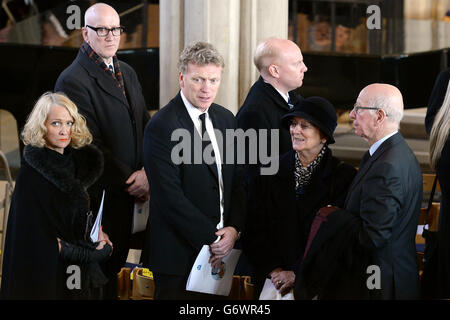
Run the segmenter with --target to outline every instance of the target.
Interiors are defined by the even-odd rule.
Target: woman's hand
[[[106,243],[110,245],[113,249],[113,244],[110,240],[108,235],[102,231],[102,227],[100,227],[98,240],[99,242],[98,246],[96,248],[97,250],[101,250],[104,246]]]
[[[58,252],[61,253],[61,239],[57,238],[58,246]]]
[[[295,282],[295,275],[293,271],[285,271],[280,268],[278,268],[271,272],[271,280],[275,287],[281,294],[283,296],[289,292],[294,286]]]

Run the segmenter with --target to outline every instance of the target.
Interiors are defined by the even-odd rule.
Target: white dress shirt
[[[219,147],[217,141],[214,131],[213,125],[207,110],[203,112],[199,109],[193,106],[187,99],[184,95],[182,91],[180,91],[181,97],[188,112],[193,122],[196,129],[200,136],[202,135],[201,121],[199,117],[202,113],[206,113],[205,119],[206,129],[213,147],[218,176],[219,183],[220,203],[220,210],[221,218],[219,224],[217,225],[217,229],[223,228],[224,199],[223,196],[224,191],[222,175],[222,165],[221,156],[219,151]]]
[[[373,144],[369,149],[370,156],[372,156],[381,144],[389,138],[398,132],[399,131],[396,131],[392,133],[387,135]]]

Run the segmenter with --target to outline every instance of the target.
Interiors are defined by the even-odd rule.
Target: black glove
[[[103,248],[99,250],[95,249],[87,248],[72,244],[62,240],[60,241],[61,247],[60,254],[63,260],[80,263],[100,262],[111,254],[113,248],[109,244],[105,244]]]

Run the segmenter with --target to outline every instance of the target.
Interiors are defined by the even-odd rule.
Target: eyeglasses
[[[301,122],[298,122],[294,120],[293,119],[290,123],[290,127],[293,129],[294,129],[299,125],[302,130],[306,130],[314,128],[313,127],[313,125],[309,123],[300,121]]]
[[[109,34],[110,30],[112,34],[114,36],[120,36],[124,31],[124,27],[120,26],[120,27],[107,28],[103,27],[93,27],[89,25],[86,25],[86,27],[88,27],[96,32],[99,37],[105,37]]]
[[[355,105],[353,109],[351,110],[356,114],[361,115],[360,110],[383,110],[382,108],[374,107],[363,107]],[[387,118],[388,114],[385,111],[386,116]]]

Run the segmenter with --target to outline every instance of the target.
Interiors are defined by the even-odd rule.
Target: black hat
[[[335,129],[337,125],[337,115],[334,106],[326,99],[318,96],[314,96],[300,100],[289,113],[282,117],[282,124],[289,127],[290,121],[293,117],[300,117],[311,122],[321,130],[321,132],[327,136],[328,145],[335,142],[333,135]]]

